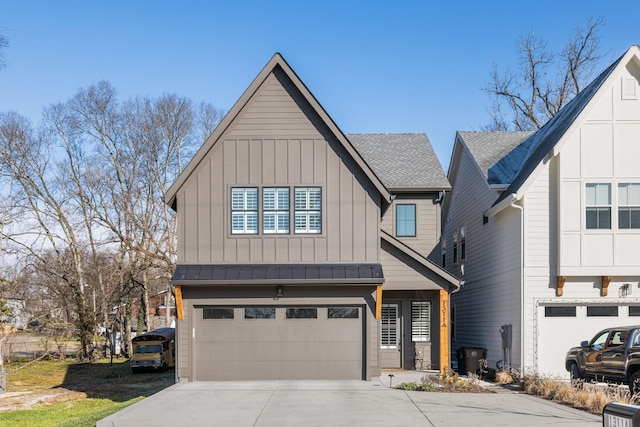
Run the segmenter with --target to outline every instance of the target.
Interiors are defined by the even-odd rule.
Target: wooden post
[[[382,285],[377,285],[376,290],[376,307],[375,316],[376,320],[380,320],[382,315]]]
[[[445,374],[450,368],[450,363],[449,318],[449,293],[445,290],[439,290],[440,323],[440,356],[439,365],[441,374]]]
[[[177,285],[175,287],[174,285],[175,293],[176,313],[178,321],[179,320],[183,320],[184,318],[182,296],[181,290],[181,286]]]

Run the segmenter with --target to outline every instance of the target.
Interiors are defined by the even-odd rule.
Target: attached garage
[[[268,306],[253,305],[236,307],[220,306],[195,306],[194,379],[198,381],[221,380],[315,379],[363,379],[364,337],[363,306]]]
[[[539,372],[555,377],[568,378],[569,374],[565,368],[565,355],[569,348],[580,345],[581,341],[590,340],[599,331],[608,327],[640,324],[640,306],[626,304],[604,303],[569,302],[561,304],[553,303],[542,303],[538,304],[537,319],[538,333],[536,334],[537,364]]]

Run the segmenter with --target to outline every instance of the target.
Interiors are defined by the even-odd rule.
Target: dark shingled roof
[[[312,281],[326,283],[338,282],[343,283],[364,283],[375,284],[382,283],[384,278],[381,264],[209,264],[205,265],[181,264],[177,266],[172,279],[173,283],[206,284],[219,284],[223,283],[238,284],[248,284],[282,282],[293,282],[300,283],[304,281]]]
[[[533,134],[533,131],[513,132],[480,132],[458,131],[459,136],[467,147],[487,180],[488,176],[488,170],[516,147]]]
[[[504,184],[510,184],[507,188],[494,203],[494,206],[510,195],[517,192],[526,180],[548,153],[552,150],[600,88],[604,82],[618,65],[624,55],[622,55],[607,68],[567,104],[546,124],[487,171],[489,184],[499,183]]]
[[[422,134],[348,134],[345,135],[369,166],[388,189],[393,190],[450,190],[451,188],[441,165],[426,135]]]

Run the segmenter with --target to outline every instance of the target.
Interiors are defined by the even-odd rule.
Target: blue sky
[[[561,48],[577,24],[585,24],[588,17],[604,17],[605,25],[600,31],[603,60],[598,72],[632,45],[640,43],[640,28],[637,24],[638,0],[609,2],[586,0],[565,0],[525,2],[503,1],[320,1],[166,1],[156,0],[64,1],[0,0],[0,32],[11,41],[6,53],[8,66],[0,72],[0,111],[15,110],[37,122],[44,106],[70,98],[79,89],[102,80],[112,82],[122,99],[137,95],[155,96],[173,92],[198,102],[207,101],[222,109],[229,109],[275,52],[281,53],[344,133],[426,132],[446,171],[456,130],[478,130],[489,121],[490,97],[483,91],[493,62],[503,67],[516,65],[516,37],[532,32],[547,39],[551,47]]]

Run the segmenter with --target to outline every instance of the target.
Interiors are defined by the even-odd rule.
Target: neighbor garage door
[[[195,308],[195,328],[192,341],[194,348],[193,378],[198,381],[221,380],[306,379],[363,379],[363,345],[364,327],[362,307],[327,306],[283,307],[264,306],[234,307],[205,306]]]
[[[568,373],[565,368],[565,359],[566,353],[570,347],[579,346],[581,341],[590,340],[599,331],[607,327],[640,324],[640,306],[595,304],[586,306],[573,304],[561,305],[540,305],[537,315],[538,319],[537,351],[539,372],[547,375],[568,378]]]

